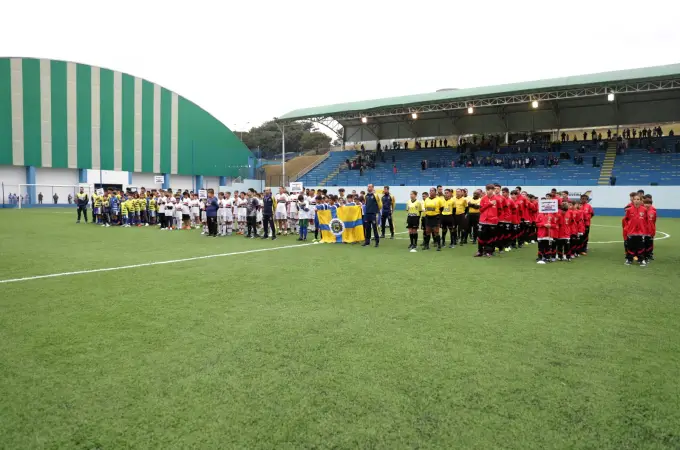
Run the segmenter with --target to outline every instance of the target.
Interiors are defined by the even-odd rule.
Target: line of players
[[[460,243],[466,243],[468,235],[472,235],[472,242],[477,244],[478,250],[475,257],[490,257],[496,254],[522,248],[527,244],[538,242],[539,248],[537,262],[541,264],[558,261],[571,261],[575,258],[587,255],[590,223],[594,214],[587,195],[582,195],[578,201],[570,200],[567,190],[559,194],[554,190],[543,198],[557,200],[559,210],[554,214],[539,213],[538,197],[521,190],[521,186],[511,190],[498,184],[488,184],[484,191],[478,190],[469,198],[465,189],[457,189],[455,198],[451,189],[442,190],[440,186],[430,189],[429,193],[422,192],[422,200],[417,199],[417,192],[412,190],[410,200],[407,204],[407,225],[411,241],[409,248],[412,252],[416,251],[418,238],[418,224],[423,231],[423,249],[428,250],[432,241],[438,252],[445,245],[447,231],[451,232],[451,247],[455,246],[456,235],[460,236]]]

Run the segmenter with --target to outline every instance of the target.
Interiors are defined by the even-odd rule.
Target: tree
[[[254,151],[259,150],[261,158],[272,159],[280,157],[282,140],[282,132],[274,121],[268,121],[257,127],[252,128],[248,131],[243,133],[243,141],[247,147]],[[330,138],[324,134],[314,129],[313,124],[309,122],[304,122],[300,123],[291,123],[285,125],[286,152],[299,152],[328,146],[330,142]]]

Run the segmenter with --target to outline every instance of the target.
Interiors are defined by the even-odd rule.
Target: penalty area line
[[[314,243],[308,243],[304,244],[300,244],[250,250],[201,256],[186,258],[129,265],[114,267],[66,272],[18,278],[10,279],[0,280],[0,284],[51,278],[111,271],[144,267],[193,261],[216,258],[264,252],[315,245]]]

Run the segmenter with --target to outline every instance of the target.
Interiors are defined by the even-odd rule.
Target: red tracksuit
[[[644,246],[644,239],[648,232],[648,216],[647,209],[642,205],[636,207],[632,206],[626,210],[625,221],[625,232],[627,236],[627,243],[626,256],[628,261],[632,262],[635,256],[641,261],[646,260],[646,250]]]
[[[489,225],[497,225],[499,221],[498,208],[498,202],[495,206],[490,202],[493,200],[497,200],[495,196],[491,198],[485,195],[480,202],[480,216],[479,223]]]
[[[557,229],[557,216],[553,214],[538,213],[536,219],[538,247],[538,259],[548,260],[552,258],[551,239],[551,235],[555,232],[552,230]],[[550,228],[547,228],[546,225],[550,225]]]
[[[648,235],[646,241],[646,250],[648,258],[653,257],[654,243],[654,239],[656,232],[656,225],[657,213],[656,208],[652,205],[647,206],[648,222]]]

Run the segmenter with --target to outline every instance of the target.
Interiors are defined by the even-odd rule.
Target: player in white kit
[[[174,221],[174,211],[176,203],[175,199],[171,193],[167,193],[166,196],[165,217],[167,230],[170,231],[173,229]]]
[[[289,201],[289,197],[286,193],[284,188],[280,186],[279,192],[276,196],[276,200],[277,204],[275,214],[275,220],[278,226],[279,230],[279,234],[288,235],[287,216],[287,202]]]
[[[288,227],[291,233],[297,233],[298,227],[298,202],[297,198],[299,193],[292,193],[289,197],[289,201],[287,202],[288,210]]]
[[[232,198],[230,192],[226,192],[225,197],[223,201],[224,207],[224,223],[223,227],[221,231],[223,236],[229,236],[232,234],[233,224],[233,212],[234,202]]]
[[[239,231],[239,235],[244,235],[246,229],[247,211],[246,207],[247,203],[246,197],[244,192],[240,192],[240,197],[237,201],[237,219]]]
[[[191,226],[198,229],[200,225],[200,203],[197,194],[191,194],[191,200],[190,204],[191,208]]]
[[[217,219],[218,233],[217,231],[218,236],[223,236],[222,231],[224,227],[225,223],[225,212],[226,206],[224,202],[224,193],[220,192],[218,194],[218,204]]]

